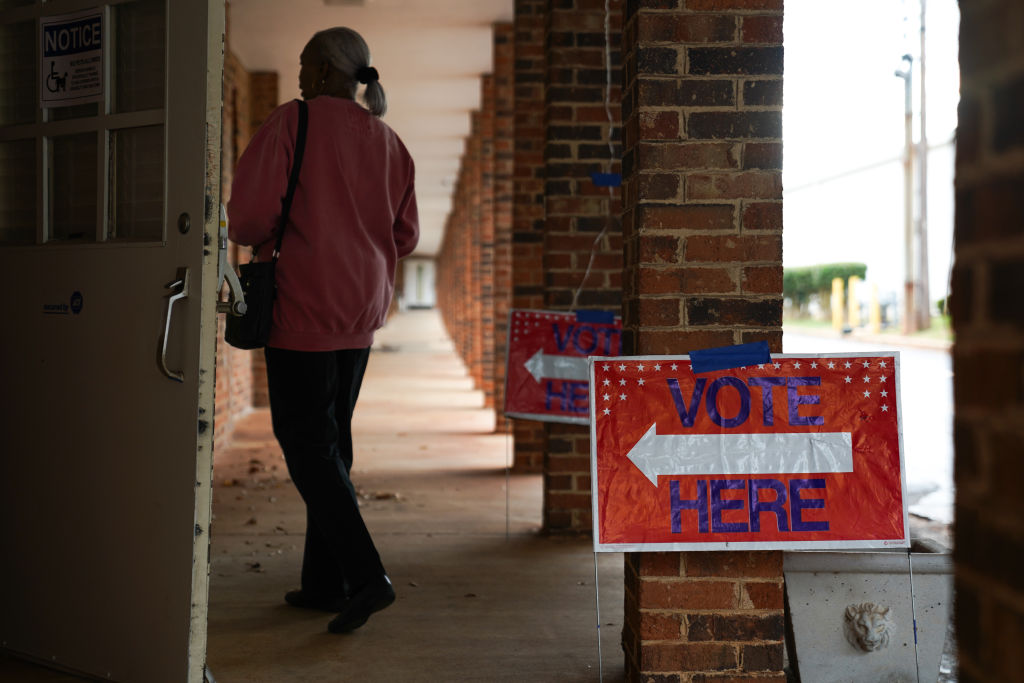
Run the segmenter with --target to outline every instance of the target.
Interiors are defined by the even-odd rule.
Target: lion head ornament
[[[865,652],[873,652],[884,648],[888,646],[893,623],[889,616],[890,608],[869,603],[853,604],[848,606],[845,612],[844,632],[847,639],[853,646]]]

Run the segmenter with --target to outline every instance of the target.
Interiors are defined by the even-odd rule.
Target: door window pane
[[[18,7],[28,6],[34,4],[35,0],[0,0],[0,10],[11,9]]]
[[[0,243],[30,243],[35,241],[36,235],[36,139],[12,141],[0,142]]]
[[[163,0],[138,0],[111,7],[114,51],[113,64],[113,111],[126,112],[161,108],[164,104],[165,66],[165,9]]]
[[[97,207],[97,134],[90,133],[50,138],[48,147],[50,166],[49,182],[50,224],[50,240],[82,240],[91,241],[95,240]]]
[[[0,125],[34,122],[38,99],[35,81],[37,59],[34,21],[0,25]]]
[[[93,102],[78,105],[62,107],[55,107],[48,109],[48,121],[54,121],[97,116],[99,113],[99,103]]]
[[[111,160],[109,188],[109,239],[163,240],[164,196],[164,126],[154,126],[112,131],[110,141]]]

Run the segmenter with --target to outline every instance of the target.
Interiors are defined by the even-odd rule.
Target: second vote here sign
[[[694,373],[688,357],[591,358],[592,487],[595,549],[600,551],[738,549],[801,549],[903,547],[909,545],[902,452],[898,353],[773,355],[770,362],[704,373]]]
[[[575,313],[518,309],[510,311],[506,375],[505,414],[511,417],[543,421],[588,424],[590,413],[587,357],[592,355],[611,356],[621,353],[621,320],[610,313],[588,311]]]

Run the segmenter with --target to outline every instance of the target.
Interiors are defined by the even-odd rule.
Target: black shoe
[[[344,596],[336,597],[325,596],[314,594],[300,590],[293,590],[285,594],[285,600],[290,606],[307,609],[312,609],[330,612],[340,612],[345,608],[346,600]]]
[[[333,633],[348,633],[365,624],[370,615],[387,607],[395,601],[395,593],[389,578],[385,575],[381,575],[356,592],[353,596],[346,601],[342,610],[328,625],[328,630]]]

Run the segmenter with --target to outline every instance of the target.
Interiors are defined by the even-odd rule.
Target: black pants
[[[270,402],[274,434],[282,448],[290,475],[307,506],[307,526],[301,580],[302,591],[328,597],[339,597],[358,588],[384,572],[379,555],[359,511],[356,493],[349,476],[353,460],[351,420],[370,352],[369,348],[322,352],[303,352],[268,347],[265,351]]]

